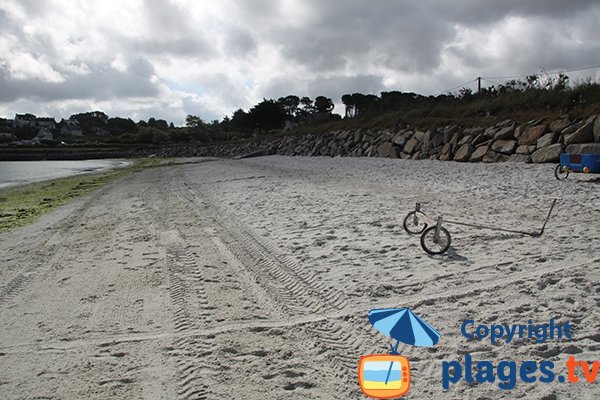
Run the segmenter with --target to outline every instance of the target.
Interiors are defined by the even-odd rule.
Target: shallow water
[[[129,164],[126,160],[75,160],[73,161],[4,161],[0,162],[0,188],[70,176],[96,171],[102,171],[125,166]]]

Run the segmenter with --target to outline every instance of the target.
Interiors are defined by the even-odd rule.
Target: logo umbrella
[[[368,312],[368,318],[371,324],[381,333],[393,339],[397,340],[394,348],[390,343],[391,354],[398,354],[397,349],[400,342],[415,346],[429,347],[435,345],[440,340],[440,334],[431,326],[407,308],[393,308],[389,309],[374,309]],[[393,362],[391,362],[386,379],[387,384],[392,368]]]

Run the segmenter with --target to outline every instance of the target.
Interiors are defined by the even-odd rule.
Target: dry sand
[[[435,348],[399,347],[411,362],[412,386],[406,398],[483,398],[594,399],[600,396],[598,383],[520,383],[511,391],[501,391],[496,384],[467,385],[464,380],[443,392],[441,382],[442,360],[460,360],[469,352],[474,360],[555,361],[557,374],[565,372],[564,363],[572,353],[580,360],[600,361],[600,179],[576,174],[561,182],[554,179],[552,165],[496,164],[460,164],[449,162],[343,158],[271,157],[242,160],[209,160],[195,164],[149,169],[129,176],[57,210],[29,226],[0,235],[0,399],[337,399],[364,398],[356,381],[358,359],[362,355],[387,352],[388,339],[369,325],[366,312],[375,307],[409,307],[439,330],[443,338]],[[454,246],[443,256],[429,257],[419,246],[419,237],[406,234],[401,221],[417,200],[425,203],[424,210],[433,215],[515,229],[538,229],[553,198],[560,199],[545,234],[540,238],[450,226]],[[460,323],[467,318],[480,323],[546,323],[552,318],[573,323],[573,339],[537,344],[530,339],[494,346],[485,341],[467,341],[460,333]]]

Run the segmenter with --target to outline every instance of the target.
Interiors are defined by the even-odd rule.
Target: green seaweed
[[[133,172],[148,168],[169,165],[164,158],[143,158],[133,160],[129,166],[100,173],[92,173],[40,182],[19,186],[0,189],[0,233],[8,231],[14,228],[29,224],[41,216],[57,207],[65,204],[77,197],[85,195],[103,186],[112,181],[123,177]]]

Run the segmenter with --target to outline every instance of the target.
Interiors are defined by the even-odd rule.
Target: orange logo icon
[[[441,335],[431,326],[407,308],[371,309],[368,314],[369,322],[381,333],[396,340],[396,345],[389,344],[390,348],[390,354],[376,354],[360,357],[358,375],[360,387],[364,394],[370,397],[381,399],[397,398],[407,393],[410,388],[410,375],[408,359],[398,354],[398,347],[400,343],[416,346],[428,347],[437,344]]]
[[[359,371],[358,376],[361,389],[365,395],[379,399],[387,399],[400,397],[408,392],[410,387],[410,375],[409,362],[407,358],[396,354],[374,354],[361,357],[359,363]]]

